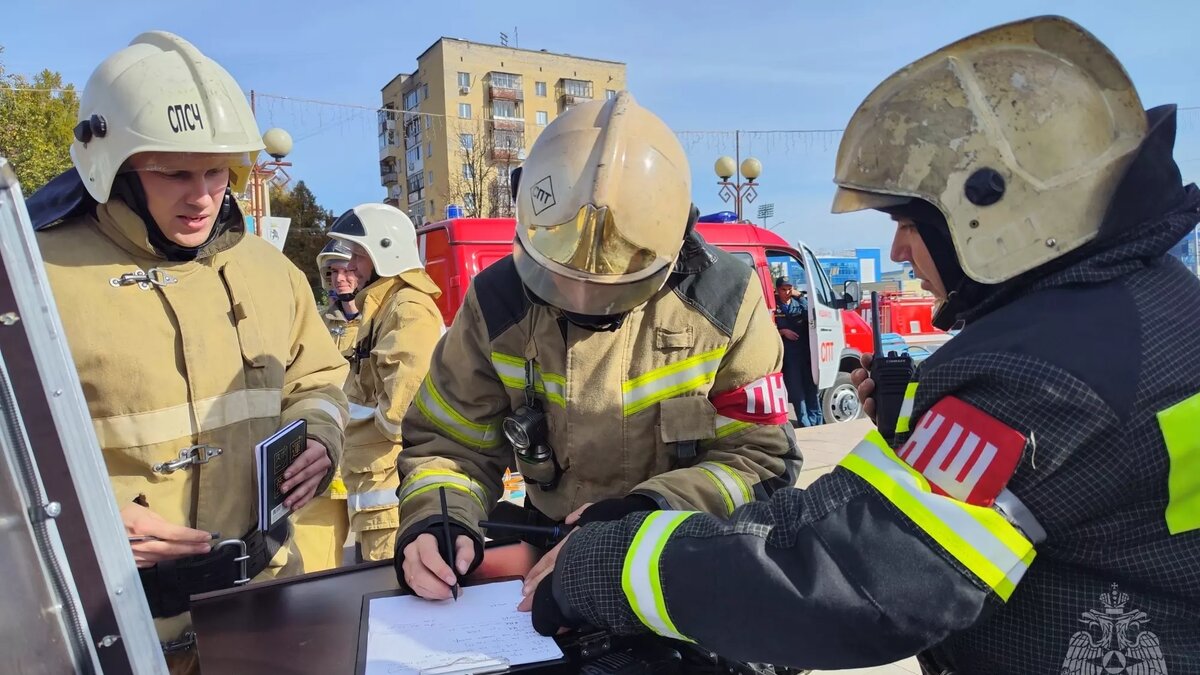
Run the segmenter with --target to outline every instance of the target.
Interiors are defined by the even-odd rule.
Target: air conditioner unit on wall
[[[459,94],[461,95],[465,95],[469,94],[470,90],[470,86],[460,86],[459,89]]]

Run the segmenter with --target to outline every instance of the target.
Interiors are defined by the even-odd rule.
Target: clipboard
[[[495,673],[507,673],[532,671],[550,666],[568,664],[570,661],[565,652],[562,658],[517,665],[511,665],[502,659],[467,662],[442,666],[421,671],[421,675],[489,675]],[[412,595],[408,590],[393,590],[364,594],[360,614],[359,634],[354,675],[364,675],[366,671],[370,600],[378,598]],[[523,576],[502,576],[474,582],[462,583],[463,587],[477,586],[506,581],[523,580]]]

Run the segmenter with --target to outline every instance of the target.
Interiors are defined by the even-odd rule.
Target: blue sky
[[[627,62],[630,91],[676,130],[841,129],[863,97],[892,71],[944,44],[997,23],[1042,14],[1065,14],[1109,44],[1131,73],[1146,106],[1168,103],[1200,107],[1200,54],[1194,46],[1200,19],[1200,2],[1181,0],[1142,2],[1099,0],[1088,2],[932,2],[653,2],[626,0],[587,3],[510,0],[506,2],[384,2],[310,0],[232,3],[236,13],[220,13],[218,4],[127,0],[104,3],[31,0],[8,3],[0,30],[6,69],[23,74],[50,67],[81,88],[94,66],[143,30],[164,29],[179,33],[228,68],[245,90],[373,107],[380,104],[379,89],[398,72],[412,72],[417,55],[441,35],[492,43],[517,28],[520,46]],[[829,215],[837,134],[809,136],[743,136],[743,156],[752,152],[764,165],[759,203],[774,202],[779,233],[822,249],[888,245],[891,228],[886,218],[877,214]],[[291,175],[307,182],[323,204],[338,213],[360,202],[382,200],[374,112],[263,98],[259,110],[260,124],[285,126],[296,139]],[[684,136],[693,172],[694,196],[703,213],[723,210],[711,166],[717,155],[732,154],[733,134]],[[1176,155],[1187,180],[1200,179],[1200,109],[1182,112]]]

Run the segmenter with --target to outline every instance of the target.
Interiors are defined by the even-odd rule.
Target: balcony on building
[[[385,187],[399,182],[399,174],[397,170],[395,159],[392,157],[388,157],[380,161],[380,170],[381,184]]]
[[[560,112],[564,112],[577,104],[593,100],[593,83],[590,81],[567,78],[561,78],[556,88],[556,95],[560,104]]]
[[[521,76],[502,72],[490,72],[488,78],[488,93],[491,101],[506,101],[519,102],[524,100],[522,81]]]
[[[493,100],[490,105],[490,117],[493,133],[518,133],[523,135],[525,122],[522,101]]]

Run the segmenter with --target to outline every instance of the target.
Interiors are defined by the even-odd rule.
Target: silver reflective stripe
[[[669,537],[693,512],[667,511],[656,511],[647,516],[640,527],[625,558],[622,580],[622,586],[631,607],[644,624],[659,635],[679,640],[692,641],[678,631],[666,611],[660,575],[659,564],[662,552]]]
[[[715,462],[703,462],[695,466],[710,474],[719,483],[725,494],[730,513],[737,508],[751,501],[751,497],[749,488],[741,477],[731,468],[723,464]]]
[[[519,388],[523,387],[524,379],[525,378],[523,360],[512,356],[493,352],[491,356],[492,363],[497,373],[505,384]]]
[[[392,439],[400,439],[402,426],[392,422],[386,418],[381,409],[377,408],[374,411],[374,416],[376,423],[380,425]]]
[[[362,510],[393,506],[397,506],[400,502],[394,489],[381,489],[360,493],[352,493],[347,495],[347,506],[351,514]]]
[[[93,419],[93,424],[100,446],[104,448],[141,447],[188,438],[198,433],[212,431],[252,419],[278,418],[282,408],[282,395],[280,389],[250,389],[234,391],[188,403],[143,412]]]
[[[625,383],[623,387],[624,414],[628,416],[645,409],[657,402],[703,385],[712,381],[719,366],[726,349],[722,347],[651,371]]]
[[[984,581],[995,587],[992,577],[997,573],[1004,576],[1013,588],[1020,581],[1029,565],[1022,557],[1031,549],[1030,543],[995,511],[962,503],[952,498],[932,493],[923,477],[901,460],[887,456],[878,444],[887,444],[874,432],[870,435],[855,448],[850,455],[865,461],[888,477],[891,483],[926,510],[940,526],[932,530],[918,520],[920,513],[910,513],[904,501],[898,502],[887,494],[889,486],[876,484],[870,478],[864,477],[879,489],[908,516],[944,546],[948,544],[942,540],[937,530],[952,532],[969,550],[963,550],[950,544],[947,549]],[[993,531],[984,520],[988,514],[999,521],[999,527],[1008,529],[1007,536],[1017,549],[1001,538],[1002,531]],[[976,566],[973,553],[977,555],[982,566]],[[858,472],[843,460],[843,466]],[[973,509],[981,517],[977,518],[972,514]]]
[[[1012,523],[1017,526],[1032,543],[1036,545],[1046,540],[1047,534],[1035,516],[1019,498],[1006,488],[996,498],[994,504],[1006,517]]]
[[[520,390],[525,388],[525,360],[518,357],[497,352],[492,352],[491,361],[501,381],[507,387]],[[565,407],[565,378],[561,375],[543,372],[540,366],[535,363],[535,390],[546,394],[548,400],[553,403]]]
[[[323,397],[310,397],[291,404],[283,413],[285,417],[304,417],[303,410],[317,410],[328,414],[337,426],[344,430],[347,422],[346,412],[341,408]]]
[[[486,512],[487,495],[483,487],[465,475],[447,470],[425,470],[415,472],[407,477],[400,488],[399,499],[400,503],[404,503],[410,499],[438,487],[445,487],[465,492],[473,497],[482,509]]]
[[[469,447],[482,448],[494,447],[499,444],[499,422],[485,425],[469,421],[462,414],[450,407],[433,383],[432,379],[427,376],[422,384],[414,403],[420,412],[433,424],[457,442]]]
[[[350,419],[358,421],[369,419],[373,417],[377,408],[360,405],[355,403],[350,403]]]

